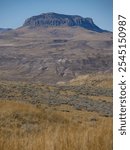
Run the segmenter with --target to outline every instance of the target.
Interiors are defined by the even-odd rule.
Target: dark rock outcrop
[[[105,32],[107,31],[103,30],[94,24],[93,20],[90,18],[84,18],[80,16],[74,15],[68,15],[53,13],[44,13],[37,16],[34,16],[30,18],[27,19],[23,25],[23,26],[38,27],[42,27],[59,26],[69,26],[73,27],[77,26],[90,30],[98,32]]]

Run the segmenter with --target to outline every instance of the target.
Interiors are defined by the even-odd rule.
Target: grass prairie
[[[27,103],[22,102],[10,101],[0,101],[0,150],[112,150],[112,117],[101,117],[98,113],[94,112],[80,111],[74,109],[73,107],[65,105],[48,107],[48,105],[42,105],[38,106]]]
[[[40,83],[17,82],[11,81],[1,81],[0,84],[0,150],[112,150],[112,140],[113,142],[112,133],[112,74],[91,74],[89,75],[80,76],[68,82],[55,85],[47,85]]]

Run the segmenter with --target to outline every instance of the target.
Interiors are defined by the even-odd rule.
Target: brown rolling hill
[[[98,72],[112,72],[112,33],[101,30],[95,31],[95,26],[97,27],[90,18],[87,20],[93,29],[87,28],[82,26],[87,22],[83,22],[85,20],[84,18],[78,16],[78,21],[74,18],[77,16],[70,16],[73,18],[68,17],[71,21],[76,20],[74,25],[69,22],[70,21],[64,22],[68,19],[64,16],[53,13],[44,14],[27,19],[22,27],[12,30],[0,33],[0,80],[7,80],[34,81],[38,81],[48,83],[55,83],[61,81],[67,81],[81,75]],[[59,25],[55,24],[55,21],[51,26],[47,25],[49,21],[53,21],[57,19],[62,23]],[[38,25],[37,22],[39,21],[39,16],[43,19]],[[79,21],[83,23],[80,26]],[[47,22],[41,22],[45,20]],[[48,16],[51,14],[53,16]]]

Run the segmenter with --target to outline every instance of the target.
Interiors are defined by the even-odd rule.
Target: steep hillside
[[[102,30],[102,29],[95,25],[92,19],[93,18],[84,18],[80,16],[76,15],[69,15],[53,13],[45,13],[35,16],[32,17],[27,19],[24,24],[23,26],[36,27],[47,27],[54,26],[52,27],[57,26],[68,26],[73,27],[77,26],[82,27],[86,29],[98,32],[105,32],[105,30]]]

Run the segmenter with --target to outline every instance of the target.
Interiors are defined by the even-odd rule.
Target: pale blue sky
[[[22,26],[22,23],[23,25],[25,19],[32,16],[41,14],[42,13],[52,12],[65,14],[76,15],[80,15],[84,17],[90,17],[94,19],[95,24],[104,29],[112,31],[112,16],[113,11],[112,6],[112,0],[0,0],[0,28],[16,28]]]

